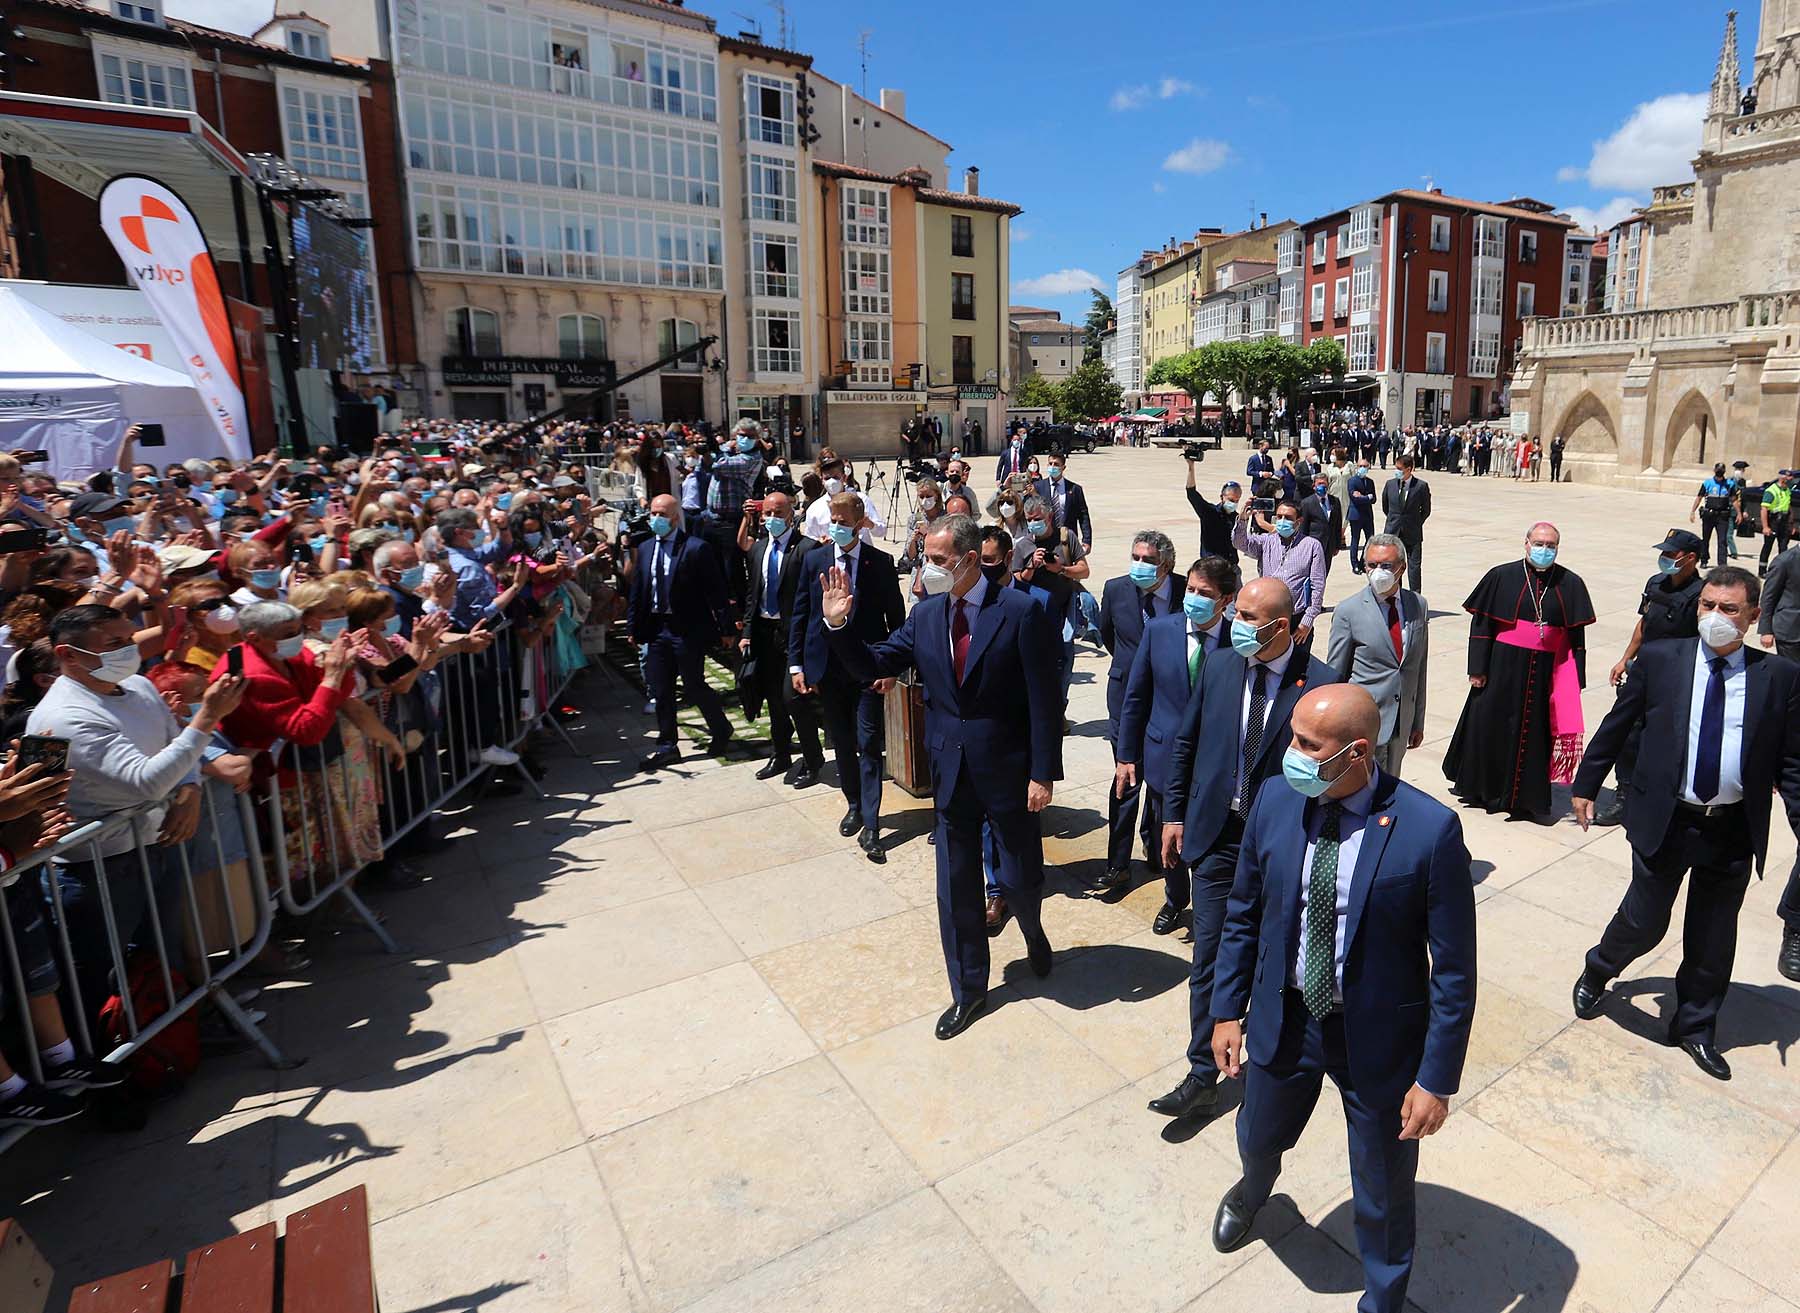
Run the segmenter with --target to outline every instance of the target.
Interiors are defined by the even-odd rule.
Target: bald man
[[[1184,863],[1190,870],[1193,946],[1190,992],[1189,1072],[1173,1090],[1149,1103],[1150,1110],[1173,1117],[1209,1114],[1217,1104],[1218,1074],[1211,1047],[1214,962],[1246,817],[1264,783],[1279,774],[1292,711],[1303,690],[1339,682],[1334,670],[1294,642],[1294,596],[1280,577],[1268,576],[1244,584],[1237,595],[1229,647],[1209,652],[1171,747],[1163,814],[1162,857],[1165,868]]]
[[[1304,691],[1294,706],[1282,775],[1260,792],[1247,821],[1217,960],[1212,1047],[1219,1070],[1246,1083],[1236,1126],[1243,1177],[1224,1194],[1214,1222],[1214,1247],[1227,1253],[1245,1244],[1280,1172],[1282,1155],[1298,1142],[1328,1074],[1339,1089],[1348,1131],[1355,1229],[1366,1282],[1357,1313],[1402,1313],[1416,1232],[1414,1194],[1420,1140],[1442,1127],[1459,1086],[1475,1008],[1475,918],[1470,861],[1456,813],[1374,764],[1381,717],[1371,696],[1358,686],[1341,684]]]

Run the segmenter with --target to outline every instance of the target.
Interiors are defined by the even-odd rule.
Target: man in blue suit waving
[[[979,562],[980,528],[970,516],[950,515],[937,520],[925,538],[920,583],[928,595],[887,640],[870,644],[849,623],[855,600],[845,573],[835,566],[820,579],[821,615],[833,652],[857,678],[872,682],[916,668],[923,684],[926,719],[924,734],[933,769],[936,811],[936,852],[940,930],[953,997],[934,1032],[945,1041],[967,1028],[986,1006],[989,966],[981,850],[982,821],[987,818],[999,846],[999,884],[1026,941],[1031,968],[1040,978],[1052,969],[1051,949],[1039,917],[1043,876],[1040,815],[1061,775],[1061,689],[1056,674],[1057,639],[1043,610],[1024,591],[991,587]]]
[[[1246,1081],[1236,1129],[1243,1174],[1221,1200],[1214,1224],[1214,1247],[1227,1253],[1243,1245],[1280,1171],[1281,1156],[1298,1142],[1328,1074],[1339,1089],[1349,1134],[1355,1229],[1366,1282],[1358,1313],[1402,1313],[1413,1260],[1418,1140],[1439,1130],[1460,1083],[1474,1013],[1476,988],[1475,917],[1470,860],[1456,814],[1417,789],[1380,771],[1373,762],[1381,718],[1371,695],[1357,685],[1338,684],[1305,692],[1292,714],[1292,740],[1282,760],[1285,782],[1270,780],[1259,792],[1246,825],[1217,962],[1212,1047],[1220,1071]]]

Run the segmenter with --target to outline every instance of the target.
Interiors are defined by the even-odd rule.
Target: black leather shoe
[[[1605,807],[1596,811],[1592,819],[1593,824],[1604,826],[1615,826],[1623,823],[1625,812],[1623,797],[1616,794],[1614,800]]]
[[[1254,1224],[1255,1211],[1248,1209],[1242,1201],[1240,1191],[1241,1181],[1229,1189],[1220,1202],[1213,1226],[1212,1239],[1215,1249],[1222,1253],[1230,1253],[1243,1246],[1248,1240]]]
[[[839,831],[841,836],[848,838],[854,836],[863,828],[862,819],[859,811],[855,808],[850,808],[840,822]]]
[[[645,771],[654,771],[679,760],[679,749],[674,746],[659,747],[640,761],[641,769]]]
[[[768,780],[787,773],[791,770],[792,764],[790,760],[778,759],[772,759],[755,772],[754,778],[758,780]]]
[[[1199,1112],[1209,1112],[1217,1105],[1218,1089],[1217,1082],[1189,1073],[1172,1091],[1148,1102],[1148,1109],[1162,1115],[1179,1118]]]
[[[794,776],[791,782],[793,787],[797,790],[803,790],[815,786],[819,781],[818,769],[810,764],[803,766]]]
[[[859,846],[867,856],[870,861],[879,864],[885,863],[886,857],[885,850],[879,838],[877,831],[873,828],[864,828],[859,837]]]
[[[1704,1073],[1720,1081],[1729,1081],[1732,1077],[1731,1066],[1710,1041],[1693,1039],[1679,1041],[1679,1046]]]
[[[1153,923],[1153,932],[1158,935],[1165,935],[1171,933],[1179,925],[1182,909],[1178,909],[1166,902],[1159,911]]]
[[[935,1036],[940,1040],[949,1040],[968,1028],[986,1007],[986,992],[972,996],[961,1002],[955,1003],[940,1016],[935,1028]]]
[[[1130,880],[1130,871],[1126,868],[1109,868],[1099,879],[1099,887],[1105,890],[1115,890],[1128,884]]]
[[[1051,973],[1053,963],[1052,946],[1041,930],[1036,937],[1027,939],[1028,959],[1033,974],[1041,979]]]
[[[1598,1016],[1603,1009],[1606,993],[1605,982],[1594,982],[1585,970],[1575,984],[1572,997],[1575,1015],[1581,1020],[1591,1020]]]
[[[1788,929],[1784,933],[1778,959],[1778,969],[1781,975],[1790,980],[1800,982],[1800,930]]]
[[[728,754],[736,741],[734,733],[713,737],[707,743],[704,750],[707,755],[721,756]]]

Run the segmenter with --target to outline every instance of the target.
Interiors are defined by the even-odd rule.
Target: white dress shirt
[[[1208,652],[1227,646],[1229,625],[1224,622],[1222,613],[1217,613],[1211,626],[1206,628],[1197,627],[1190,619],[1187,627],[1185,658],[1191,668],[1195,649],[1203,645]]]
[[[802,526],[802,531],[806,537],[822,542],[829,542],[830,506],[830,496],[818,497],[807,509]],[[887,526],[884,518],[867,493],[859,493],[863,503],[863,510],[867,522],[859,531],[859,537],[862,542],[873,544],[873,535],[885,534]]]
[[[1741,645],[1726,659],[1725,680],[1725,700],[1717,793],[1705,803],[1716,805],[1736,803],[1743,799],[1741,751],[1745,715],[1747,678],[1745,649]],[[1696,657],[1693,671],[1686,760],[1680,796],[1683,800],[1698,804],[1702,802],[1693,790],[1693,779],[1700,746],[1700,731],[1707,688],[1711,675],[1710,661],[1717,655],[1703,642],[1696,642]]]
[[[1257,672],[1268,671],[1262,677],[1265,696],[1263,728],[1266,734],[1268,715],[1295,648],[1291,641],[1283,653],[1265,663],[1257,660],[1248,660],[1240,700],[1240,722],[1234,762],[1234,795],[1231,808],[1234,812],[1243,812],[1249,800],[1243,798],[1241,777],[1243,752],[1248,726],[1251,695],[1251,680]]]
[[[1333,996],[1341,1005],[1349,897],[1364,830],[1372,802],[1376,772],[1371,770],[1369,779],[1356,792],[1336,801],[1340,803],[1338,864],[1336,882],[1335,933]],[[1320,796],[1307,804],[1307,841],[1299,873],[1299,935],[1294,956],[1288,965],[1288,985],[1297,988],[1303,979],[1309,936],[1307,909],[1310,896],[1310,877],[1315,850],[1323,823],[1323,813],[1328,799]]]

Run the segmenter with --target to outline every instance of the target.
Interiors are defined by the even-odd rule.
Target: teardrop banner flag
[[[100,222],[137,287],[144,294],[176,346],[221,439],[221,455],[247,461],[251,455],[245,400],[230,318],[203,232],[185,202],[169,188],[150,178],[130,174],[113,177],[99,194]]]

